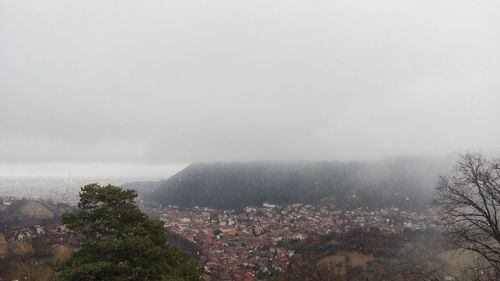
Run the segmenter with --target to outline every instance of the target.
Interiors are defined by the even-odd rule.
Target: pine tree
[[[199,274],[194,263],[173,247],[167,243],[161,222],[147,217],[139,208],[135,201],[137,194],[134,190],[126,190],[112,185],[102,186],[95,184],[89,184],[81,189],[78,207],[80,211],[63,215],[63,222],[80,233],[83,237],[81,247],[66,261],[57,266],[58,275],[62,280],[73,281],[95,281],[99,280],[114,281],[142,281],[199,280]]]

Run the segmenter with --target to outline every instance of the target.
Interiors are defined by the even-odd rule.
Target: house
[[[276,208],[276,205],[274,204],[267,203],[263,203],[263,207],[268,208]]]
[[[45,231],[43,227],[39,225],[35,225],[37,226],[34,226],[35,231],[37,235],[44,235],[45,233]]]
[[[58,232],[64,234],[68,232],[69,232],[69,228],[65,225],[64,224],[59,226],[58,225],[57,230]]]

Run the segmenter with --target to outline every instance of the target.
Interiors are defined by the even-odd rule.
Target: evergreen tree
[[[194,263],[177,250],[167,243],[161,221],[150,219],[139,209],[135,201],[137,195],[134,190],[126,190],[112,185],[102,186],[95,184],[89,184],[82,188],[80,193],[79,212],[63,215],[63,222],[80,233],[83,237],[80,249],[73,254],[69,259],[58,266],[57,270],[61,279],[69,281],[95,281],[99,280],[114,281],[129,281],[152,280],[164,281],[199,280],[199,274]]]

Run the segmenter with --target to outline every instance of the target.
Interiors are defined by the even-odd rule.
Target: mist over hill
[[[433,195],[437,176],[449,170],[451,164],[445,159],[402,158],[383,161],[366,163],[352,162],[293,162],[289,163],[273,162],[229,163],[194,163],[167,180],[158,182],[155,190],[143,194],[143,198],[152,202],[165,205],[178,205],[182,207],[192,207],[197,206],[224,209],[238,209],[252,205],[260,205],[265,202],[284,204],[299,202],[304,203],[315,203],[328,199],[335,200],[340,207],[352,208],[357,207],[368,207],[375,208],[395,206],[411,209],[418,209],[428,205]],[[140,183],[141,187],[148,186],[154,188],[154,184]]]
[[[129,182],[121,185],[121,187],[125,188],[126,189],[132,189],[136,191],[141,198],[145,197],[149,197],[153,191],[157,189],[163,181],[136,181],[132,182]]]

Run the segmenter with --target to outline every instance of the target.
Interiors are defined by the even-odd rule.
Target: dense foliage
[[[81,247],[66,261],[58,266],[59,277],[64,280],[73,281],[80,281],[105,280],[109,281],[172,280],[199,280],[199,275],[193,262],[167,243],[161,222],[149,218],[141,212],[134,200],[138,194],[132,190],[127,190],[114,186],[100,186],[96,184],[91,184],[82,188],[78,207],[80,211],[63,216],[63,222],[83,235]]]
[[[280,163],[265,162],[257,163],[215,163],[193,164],[166,181],[160,182],[160,186],[150,195],[144,198],[163,205],[179,205],[184,207],[203,206],[224,209],[238,209],[251,205],[260,205],[265,202],[284,204],[299,202],[314,203],[328,197],[335,197],[338,203],[350,207],[376,207],[399,206],[409,208],[419,208],[426,205],[434,192],[435,178],[443,165],[430,161],[404,159],[384,162],[368,163],[334,163],[330,162]]]

